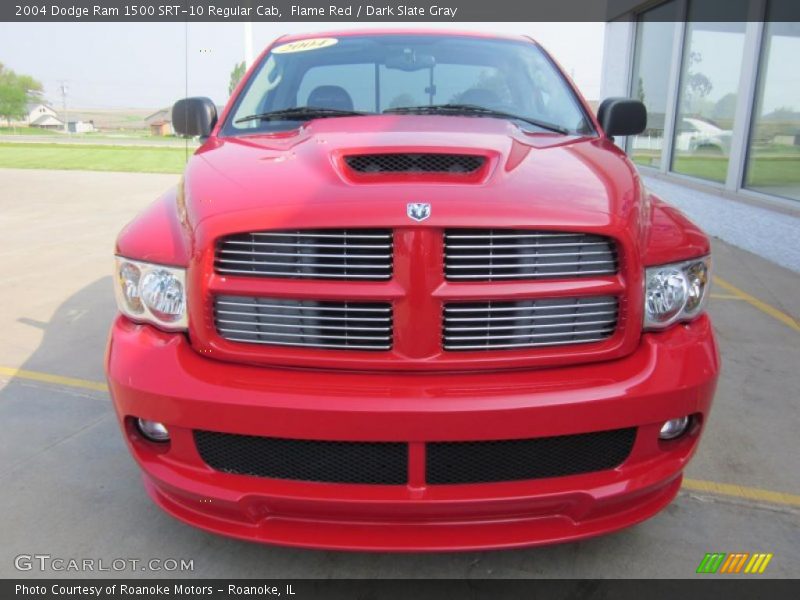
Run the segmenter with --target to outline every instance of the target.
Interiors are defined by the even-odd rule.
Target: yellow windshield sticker
[[[311,39],[306,39],[288,43],[279,46],[273,49],[272,53],[278,54],[302,52],[306,51],[315,50],[331,46],[339,42],[337,38],[313,38]]]

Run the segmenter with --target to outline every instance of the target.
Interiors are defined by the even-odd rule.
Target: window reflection
[[[662,154],[665,117],[667,109],[669,77],[676,23],[679,18],[677,0],[672,0],[640,15],[637,29],[633,69],[631,96],[640,100],[646,105],[648,112],[647,128],[642,135],[632,136],[628,141],[628,150],[633,161],[639,164],[655,167],[659,166]]]
[[[759,83],[753,117],[745,182],[745,186],[758,191],[800,200],[800,71],[797,63],[800,56],[800,22],[770,22],[766,26]]]
[[[730,0],[731,18],[741,18],[739,22],[716,23],[699,21],[702,3],[690,2],[680,86],[679,109],[676,122],[672,163],[672,171],[712,181],[722,182],[726,179],[739,85],[747,16],[747,1]]]

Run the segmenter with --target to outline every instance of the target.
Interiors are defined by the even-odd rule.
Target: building
[[[71,133],[91,133],[96,131],[93,120],[85,121],[80,120],[76,121],[68,121],[68,131]]]
[[[625,96],[640,98],[648,108],[648,129],[641,135],[618,140],[643,172],[683,181],[689,181],[744,198],[782,203],[799,208],[800,196],[800,79],[797,62],[800,57],[800,22],[794,18],[798,6],[782,0],[727,0],[725,22],[714,21],[708,14],[712,3],[707,0],[616,0],[625,7],[612,14],[615,19],[606,25],[602,97]]]
[[[36,127],[50,129],[64,129],[64,122],[58,116],[58,114],[52,107],[45,103],[29,103],[26,108],[27,113],[24,119],[24,123],[31,127]]]
[[[148,125],[151,135],[158,136],[166,136],[171,135],[174,133],[171,120],[171,107],[162,109],[144,118],[145,123]]]

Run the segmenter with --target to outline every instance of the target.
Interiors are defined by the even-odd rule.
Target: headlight
[[[710,279],[710,257],[704,257],[699,259],[647,268],[645,275],[645,293],[644,328],[648,330],[663,329],[679,321],[689,320],[699,315],[704,310]]]
[[[123,314],[135,321],[151,323],[163,329],[174,331],[187,329],[186,297],[185,288],[185,269],[178,268],[130,260],[119,256],[114,258],[116,263],[116,283],[115,288],[118,307]]]

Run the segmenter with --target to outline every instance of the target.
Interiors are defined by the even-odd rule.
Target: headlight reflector
[[[689,295],[685,309],[686,314],[692,316],[701,311],[705,304],[706,292],[709,286],[709,261],[697,261],[690,264],[686,271],[688,282],[688,291]]]
[[[688,283],[683,273],[675,268],[648,270],[646,286],[646,315],[653,321],[659,324],[672,321],[684,308],[688,295]]]
[[[142,279],[140,286],[142,299],[147,307],[158,319],[168,322],[173,322],[184,314],[184,291],[182,282],[171,272],[163,268],[156,268],[148,271]]]
[[[120,288],[121,298],[124,302],[127,308],[134,314],[140,314],[144,311],[139,291],[139,285],[141,277],[141,271],[135,264],[128,262],[118,264],[117,273],[118,283]]]
[[[710,281],[710,257],[704,257],[699,259],[647,268],[645,275],[645,295],[644,328],[651,330],[663,329],[678,321],[691,319],[699,315],[704,308]]]
[[[119,311],[134,321],[151,323],[163,329],[174,331],[187,329],[188,320],[186,310],[185,279],[185,269],[131,260],[117,256],[116,261],[116,272],[117,284],[115,288]]]

